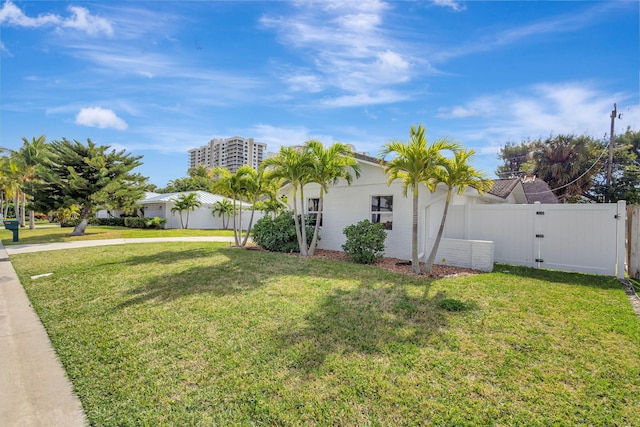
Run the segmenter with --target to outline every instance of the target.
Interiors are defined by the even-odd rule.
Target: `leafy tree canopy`
[[[133,156],[129,153],[114,150],[108,151],[110,147],[97,145],[88,139],[86,145],[74,140],[70,141],[64,138],[60,141],[54,141],[49,144],[48,154],[38,165],[35,172],[36,180],[32,181],[25,192],[31,196],[35,207],[43,212],[47,212],[76,205],[80,208],[80,222],[71,235],[83,235],[90,215],[99,208],[112,207],[116,201],[120,208],[132,205],[143,198],[146,185],[146,178],[131,171],[141,165],[141,156]]]
[[[640,132],[629,129],[624,133],[615,138],[611,185],[607,186],[606,179],[609,141],[595,139],[582,135],[560,135],[538,140],[522,142],[518,145],[514,143],[508,143],[501,148],[498,158],[504,163],[496,169],[496,174],[502,178],[532,174],[546,181],[560,200],[567,202],[596,202],[625,200],[629,203],[640,203]]]

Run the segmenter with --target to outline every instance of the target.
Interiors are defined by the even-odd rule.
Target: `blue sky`
[[[17,148],[22,139],[46,134],[48,141],[63,138],[92,141],[145,156],[140,171],[159,187],[186,174],[188,150],[216,138],[239,135],[267,143],[270,152],[314,138],[328,144],[338,141],[355,145],[355,150],[375,155],[388,140],[407,141],[410,125],[424,123],[430,140],[447,137],[477,151],[475,165],[491,175],[499,164],[495,154],[503,144],[563,133],[587,134],[601,139],[610,131],[610,112],[615,101],[624,117],[616,122],[616,131],[640,128],[639,1],[425,1],[179,1],[79,1],[73,2],[0,0],[0,146]]]

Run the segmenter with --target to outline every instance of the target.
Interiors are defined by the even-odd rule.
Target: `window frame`
[[[381,223],[387,231],[393,230],[393,202],[394,196],[391,194],[377,194],[375,195],[371,195],[369,200],[370,202],[370,218],[371,222],[376,223]],[[381,202],[383,198],[387,199],[386,206],[382,206]],[[390,216],[390,219],[383,222],[382,219]],[[377,197],[379,203],[375,204],[374,201]],[[390,208],[388,202],[390,198]],[[377,207],[377,211],[373,209]]]

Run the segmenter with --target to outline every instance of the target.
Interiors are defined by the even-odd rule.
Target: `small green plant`
[[[266,216],[257,221],[252,230],[252,238],[255,243],[269,251],[289,253],[294,252],[299,252],[299,247],[296,234],[293,213],[290,211],[286,211],[273,218]],[[308,243],[310,243],[313,233],[313,228],[308,226],[306,230]]]
[[[345,227],[343,231],[348,240],[341,246],[349,258],[355,263],[372,264],[383,257],[385,247],[384,244],[386,237],[385,227],[379,223],[373,223],[366,219],[355,224]]]
[[[438,305],[439,307],[447,311],[456,312],[468,310],[469,306],[463,302],[457,299],[449,298],[439,300]]]

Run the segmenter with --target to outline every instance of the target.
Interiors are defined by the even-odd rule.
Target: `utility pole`
[[[607,191],[606,202],[610,202],[610,189],[612,174],[612,169],[614,149],[614,124],[617,117],[617,105],[618,104],[614,103],[614,108],[610,114],[611,122],[610,138],[609,149],[609,155],[607,167],[606,187]]]

